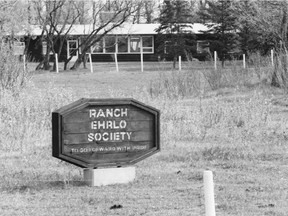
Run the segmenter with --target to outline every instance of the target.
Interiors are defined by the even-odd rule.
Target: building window
[[[210,45],[208,41],[197,41],[197,53],[205,53],[210,52],[209,45]]]
[[[68,44],[67,42],[68,50],[67,48],[68,54],[68,58],[71,56],[78,56],[78,51],[77,53],[78,45],[78,41],[76,40],[68,40]]]
[[[140,53],[141,45],[141,41],[139,35],[138,37],[136,36],[137,37],[132,36],[134,37],[130,37],[130,52],[133,53]]]
[[[103,53],[104,49],[103,48],[103,38],[101,38],[100,41],[96,42],[96,44],[91,47],[91,52],[92,54],[99,53]]]
[[[105,43],[104,48],[105,46],[105,53],[114,53],[116,52],[115,47],[116,41],[116,37],[114,36],[106,36],[104,39]]]
[[[153,37],[151,36],[143,36],[142,39],[143,49],[143,53],[153,53],[154,51]]]
[[[141,49],[141,41],[142,43],[143,53],[154,53],[154,43],[153,36],[105,36],[93,46],[91,46],[91,53],[95,54],[108,53],[116,53],[114,52],[121,53],[140,53]]]
[[[171,41],[165,41],[164,44],[164,54],[169,54],[170,53]]]
[[[42,41],[42,53],[44,56],[47,52],[47,42],[46,41]]]
[[[117,39],[118,49],[118,53],[127,53],[128,51],[128,37],[124,36],[119,36]]]

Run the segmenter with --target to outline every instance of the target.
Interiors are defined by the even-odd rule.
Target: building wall
[[[114,54],[93,54],[91,55],[93,63],[94,62],[113,62],[115,61],[115,57]],[[140,54],[117,54],[117,59],[119,62],[132,61],[140,61],[141,59],[141,58]],[[157,61],[158,59],[158,55],[156,54],[143,54],[143,60],[146,61]]]
[[[135,35],[131,36],[121,35],[115,38],[126,38],[128,43],[127,50],[123,44],[114,43],[115,47],[111,49],[111,45],[107,50],[104,48],[105,44],[103,41],[98,43],[93,47],[91,49],[91,56],[93,62],[111,62],[115,61],[114,53],[117,52],[117,59],[119,62],[124,61],[140,61],[140,51],[137,37],[141,38],[141,42],[145,37],[153,37],[153,49],[143,47],[143,57],[144,61],[156,61],[165,59],[169,61],[173,59],[169,53],[163,55],[162,51],[158,51],[159,44],[158,35]],[[193,58],[197,58],[200,60],[206,60],[209,47],[204,49],[199,45],[208,43],[203,43],[212,39],[212,36],[203,35],[186,35],[189,40],[189,52]],[[44,55],[46,51],[45,48],[45,43],[42,42],[40,36],[34,38],[30,38],[30,42],[28,44],[28,36],[25,41],[25,42],[28,47],[28,59],[31,61],[39,62],[43,60]],[[59,62],[64,62],[69,56],[69,48],[68,43],[72,47],[74,46],[73,41],[78,41],[79,36],[73,36],[67,41],[65,41],[63,46],[62,51],[59,56]],[[54,61],[54,57],[51,52],[50,61]],[[59,47],[59,42],[55,44],[55,48]],[[182,59],[185,60],[187,56],[182,55]]]
[[[42,45],[40,41],[40,37],[25,37],[25,46],[28,46],[27,52],[27,56],[29,61],[38,62],[39,62],[43,60],[42,49]]]

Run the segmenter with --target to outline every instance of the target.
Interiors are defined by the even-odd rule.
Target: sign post
[[[160,111],[133,99],[81,99],[73,103],[63,107],[57,110],[52,113],[52,155],[57,158],[78,166],[84,168],[84,179],[89,185],[96,186],[119,183],[123,183],[131,181],[135,178],[135,168],[130,166],[154,154],[160,150]]]

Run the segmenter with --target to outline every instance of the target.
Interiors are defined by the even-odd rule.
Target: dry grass
[[[75,72],[63,72],[59,74],[46,72],[35,74],[30,84],[17,95],[7,91],[1,93],[0,116],[0,171],[0,212],[4,215],[151,215],[204,215],[204,206],[202,180],[202,171],[210,168],[214,173],[217,215],[286,215],[288,194],[287,179],[287,131],[288,121],[285,97],[282,92],[263,85],[248,88],[240,85],[213,90],[201,72],[190,70],[188,64],[186,69],[180,73],[175,71],[164,73],[158,70],[141,73],[130,68],[118,73],[114,71],[104,72],[106,66],[92,74],[86,70]],[[75,100],[81,97],[131,97],[153,106],[161,110],[161,141],[162,149],[160,153],[136,164],[137,169],[136,180],[128,185],[119,185],[96,188],[89,188],[83,184],[83,174],[81,169],[51,157],[51,111]],[[109,209],[114,205],[120,205],[119,209]],[[197,85],[198,79],[204,82]]]

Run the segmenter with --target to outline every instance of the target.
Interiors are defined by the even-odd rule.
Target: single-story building
[[[158,34],[156,30],[161,24],[127,24],[127,23],[122,26],[114,29],[108,33],[98,42],[90,48],[92,59],[94,61],[101,62],[114,61],[114,53],[117,54],[118,61],[139,61],[141,48],[142,47],[144,61],[159,61],[160,55],[157,51],[158,46],[157,41]],[[32,61],[41,61],[47,50],[47,42],[41,39],[43,31],[40,26],[31,26],[28,32],[22,34],[22,38],[21,40],[25,42],[28,58]],[[90,34],[93,30],[93,25],[79,25],[77,24],[72,26],[67,36],[61,53],[59,56],[59,61],[63,61],[71,56],[72,52],[75,57],[72,58],[72,61],[76,59],[79,53],[72,51],[77,50],[82,38]],[[198,23],[193,24],[188,24],[188,27],[185,27],[185,33],[188,37],[193,35],[193,43],[192,56],[201,60],[204,60],[208,53],[210,52],[208,39],[212,38],[202,32],[208,30],[206,25]],[[80,48],[78,52],[82,52]]]

